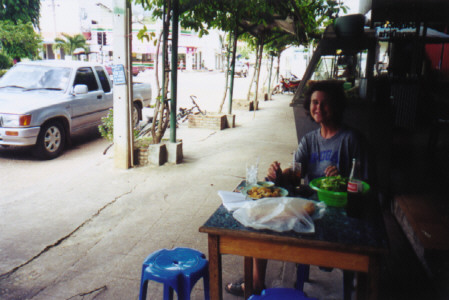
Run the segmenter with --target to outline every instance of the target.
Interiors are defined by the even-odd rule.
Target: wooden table
[[[246,227],[239,223],[222,204],[198,231],[208,234],[209,265],[210,273],[210,293],[211,299],[222,299],[222,266],[221,255],[230,254],[244,256],[245,290],[245,299],[252,294],[252,257],[337,268],[357,272],[357,299],[378,299],[378,281],[381,256],[386,253],[388,248],[386,232],[380,210],[376,213],[370,208],[371,215],[363,220],[350,218],[346,216],[344,209],[328,207],[326,213],[321,219],[315,220],[315,234],[300,234],[292,231],[280,233],[268,230],[258,230]]]

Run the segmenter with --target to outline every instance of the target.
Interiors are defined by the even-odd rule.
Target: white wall
[[[282,52],[281,56],[280,67],[280,75],[286,77],[290,77],[292,73],[299,78],[302,78],[307,67],[308,60],[310,56],[309,52],[304,52],[304,47],[290,47]]]

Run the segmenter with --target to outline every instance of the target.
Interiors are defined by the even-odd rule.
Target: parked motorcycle
[[[287,92],[291,92],[294,93],[298,87],[300,83],[301,80],[294,75],[292,74],[290,78],[284,78],[281,74],[281,79],[280,81],[282,85],[283,91],[283,93]]]
[[[294,93],[298,87],[300,83],[301,80],[294,75],[292,74],[290,78],[284,78],[281,74],[280,77],[280,82],[273,90],[273,94],[282,93],[286,93],[284,92],[291,93],[289,92]]]

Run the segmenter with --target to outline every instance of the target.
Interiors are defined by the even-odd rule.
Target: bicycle
[[[195,115],[200,114],[205,115],[206,111],[201,110],[201,109],[195,100],[196,99],[197,101],[197,97],[194,95],[190,95],[190,97],[194,105],[190,108],[179,108],[179,112],[176,116],[176,125],[177,127],[180,122],[182,123],[186,121],[190,115]],[[146,124],[142,125],[137,135],[137,138],[139,138],[152,135],[151,134],[151,130],[153,118],[150,118]],[[168,100],[163,104],[167,106],[168,112],[167,114],[169,115],[170,108],[168,104]],[[156,121],[156,126],[158,125],[158,121]],[[168,124],[168,128],[170,126],[169,122]]]
[[[190,108],[184,108],[180,107],[179,110],[179,112],[176,117],[177,124],[178,124],[180,120],[182,123],[188,120],[189,116],[192,115],[196,115],[200,114],[205,115],[206,112],[201,110],[199,106],[195,100],[198,100],[196,96],[194,95],[190,95],[190,97],[193,103],[193,106]]]

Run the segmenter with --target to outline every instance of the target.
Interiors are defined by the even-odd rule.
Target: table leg
[[[366,299],[376,300],[378,299],[379,293],[379,289],[380,267],[380,261],[379,257],[372,257],[370,260],[367,289],[368,289],[368,298]]]
[[[247,299],[252,295],[253,291],[253,257],[244,257],[244,276],[245,288],[244,293],[245,299]]]
[[[367,273],[358,272],[356,275],[357,280],[356,291],[356,299],[358,300],[362,300],[367,299]]]
[[[219,300],[223,299],[222,288],[222,263],[219,245],[219,236],[209,234],[208,237],[209,262],[210,290],[210,298]]]
[[[357,273],[357,280],[356,299],[361,300],[365,299],[376,300],[378,299],[378,287],[380,270],[379,263],[380,263],[377,257],[371,257],[370,260],[368,273],[360,273],[362,272]]]

